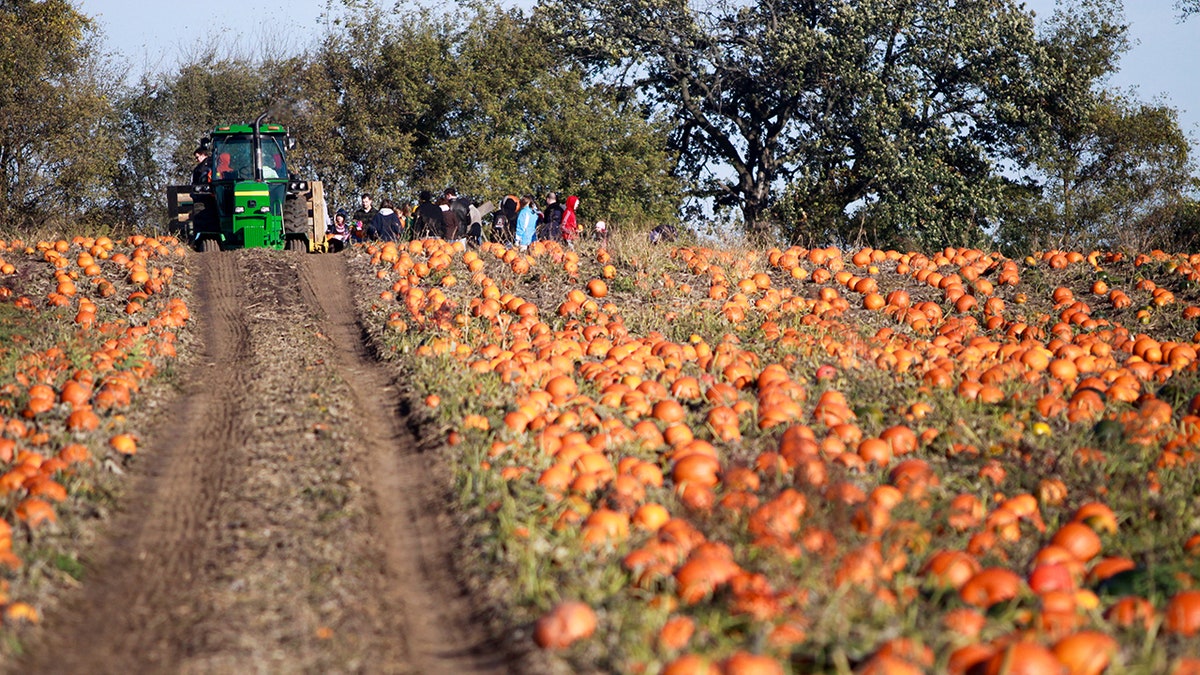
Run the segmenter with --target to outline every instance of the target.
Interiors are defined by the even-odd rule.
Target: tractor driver
[[[282,156],[278,153],[274,153],[268,156],[264,154],[263,169],[263,177],[268,179],[279,178],[283,163]]]
[[[253,160],[250,143],[235,141],[226,144],[220,148],[222,150],[218,163],[218,170],[221,174],[221,179],[249,180],[253,175]]]

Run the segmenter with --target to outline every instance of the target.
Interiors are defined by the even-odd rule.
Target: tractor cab
[[[211,187],[218,217],[222,223],[229,222],[231,227],[222,231],[228,235],[223,242],[224,247],[259,247],[282,248],[285,242],[284,219],[289,185],[286,161],[287,134],[280,125],[262,125],[257,134],[247,125],[230,125],[216,128],[211,138],[213,168]]]
[[[255,136],[248,128],[244,130],[234,127],[220,127],[212,137],[214,173],[213,181],[256,180],[260,178],[264,180],[287,179],[286,152],[288,138],[279,125],[266,125],[259,131],[260,149],[255,147]],[[261,173],[255,174],[255,157],[258,153],[262,155],[257,165]]]

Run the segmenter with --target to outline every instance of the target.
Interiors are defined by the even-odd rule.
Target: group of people
[[[540,210],[532,195],[503,197],[498,207],[488,201],[481,205],[449,188],[435,201],[432,192],[422,190],[415,205],[403,204],[398,207],[391,199],[384,199],[376,210],[372,195],[365,193],[360,196],[360,207],[351,214],[345,209],[338,209],[328,228],[329,236],[344,245],[368,240],[394,240],[429,237],[441,237],[449,241],[464,239],[471,245],[478,245],[483,241],[485,221],[491,216],[490,240],[526,248],[535,241],[555,240],[571,248],[580,234],[576,214],[580,201],[577,196],[569,196],[564,203],[559,203],[555,192],[547,193],[545,209]],[[595,223],[596,236],[604,238],[608,235],[604,221]]]
[[[329,236],[343,243],[352,243],[370,240],[392,241],[411,238],[442,237],[448,240],[467,238],[478,244],[482,235],[483,211],[468,198],[459,197],[453,189],[448,189],[436,202],[429,191],[422,191],[415,205],[405,203],[398,206],[390,199],[384,198],[379,207],[375,209],[372,195],[365,193],[360,196],[360,207],[351,214],[344,208],[338,209],[328,228]]]
[[[539,208],[533,196],[528,194],[518,199],[514,194],[505,197],[493,224],[493,230],[506,240],[524,249],[535,241],[559,241],[572,248],[579,235],[579,230],[576,212],[580,201],[577,196],[569,196],[564,203],[559,204],[556,193],[551,192],[546,195],[546,204],[544,210]]]

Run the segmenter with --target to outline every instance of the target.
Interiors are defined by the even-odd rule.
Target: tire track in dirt
[[[179,393],[148,435],[131,488],[101,542],[87,556],[83,589],[47,615],[44,630],[12,672],[96,673],[353,672],[386,673],[483,673],[516,671],[503,650],[491,642],[453,576],[451,532],[438,487],[409,430],[397,416],[402,404],[398,392],[363,340],[342,256],[303,256],[264,251],[243,251],[195,256],[193,308],[203,345]]]
[[[302,275],[302,288],[307,301],[320,307],[327,333],[335,343],[350,346],[336,354],[338,369],[347,378],[356,409],[381,410],[392,414],[363,416],[360,431],[369,459],[371,483],[376,500],[377,531],[385,551],[388,604],[404,608],[396,617],[407,660],[421,673],[498,673],[510,670],[503,649],[491,642],[481,621],[472,618],[474,608],[455,574],[453,542],[446,538],[455,530],[444,514],[446,505],[427,459],[421,456],[416,438],[402,420],[402,404],[397,389],[375,359],[356,316],[351,288],[344,280],[348,272],[342,255],[310,257]]]

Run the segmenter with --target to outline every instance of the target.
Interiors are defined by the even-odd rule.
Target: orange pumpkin
[[[781,663],[769,656],[752,654],[745,651],[737,651],[722,662],[722,672],[726,675],[783,675],[784,669]]]
[[[578,640],[590,637],[595,631],[597,624],[596,614],[587,604],[577,601],[566,601],[559,604],[537,620],[534,631],[535,642],[544,649],[559,649],[567,647]]]
[[[1098,532],[1104,532],[1110,534],[1116,534],[1118,527],[1116,515],[1110,507],[1100,502],[1088,502],[1078,508],[1072,518],[1072,522],[1081,522]]]
[[[75,431],[94,431],[99,427],[100,423],[99,417],[88,407],[81,407],[76,409],[67,417],[66,424],[68,430]]]
[[[75,380],[68,380],[63,386],[60,395],[62,402],[69,404],[73,409],[85,405],[91,396],[91,387]]]
[[[1139,626],[1144,630],[1150,631],[1156,621],[1156,610],[1149,600],[1136,596],[1126,596],[1116,601],[1104,614],[1105,619],[1116,626],[1124,628]]]
[[[1087,562],[1100,553],[1102,546],[1099,536],[1088,526],[1078,522],[1070,522],[1063,525],[1052,538],[1051,543],[1067,549],[1080,561]]]
[[[1200,590],[1186,590],[1178,593],[1170,600],[1165,610],[1164,627],[1167,631],[1189,637],[1193,636],[1200,632]]]
[[[37,384],[29,388],[28,397],[28,402],[26,408],[26,416],[31,417],[37,414],[44,413],[52,408],[57,398],[53,388],[44,384]]]
[[[683,407],[676,399],[665,398],[656,402],[651,411],[651,416],[658,420],[667,424],[672,424],[683,421],[686,416],[686,411]]]
[[[940,550],[931,555],[921,569],[921,575],[930,583],[938,587],[951,588],[958,590],[980,571],[981,567],[978,561],[972,556],[966,552],[954,550]]]
[[[1031,589],[1040,595],[1049,591],[1074,591],[1076,587],[1075,581],[1068,567],[1060,563],[1038,564],[1029,574],[1028,583]]]
[[[631,519],[631,523],[635,526],[641,529],[653,532],[659,530],[670,518],[670,513],[663,505],[656,503],[647,503],[639,506],[634,513]]]
[[[722,671],[719,666],[698,655],[692,654],[685,654],[669,662],[662,670],[662,675],[721,675]]]
[[[686,604],[693,605],[704,599],[718,587],[727,583],[742,570],[732,560],[719,556],[693,556],[675,572],[677,596]]]
[[[131,434],[123,433],[112,436],[109,441],[109,445],[112,449],[120,454],[129,455],[137,454],[137,445],[136,438]]]
[[[658,633],[658,643],[661,648],[670,651],[681,649],[687,645],[695,631],[695,620],[687,616],[674,616],[667,620]]]
[[[1020,576],[1008,569],[999,567],[989,567],[981,570],[966,581],[959,590],[959,594],[963,601],[972,606],[987,608],[999,603],[1010,600],[1018,596],[1022,587]]]
[[[985,675],[1066,675],[1066,669],[1051,650],[1037,643],[1021,640],[1016,640],[994,653],[984,664],[983,671]]]
[[[595,298],[605,298],[608,294],[608,288],[606,283],[600,279],[592,279],[587,285],[588,293]]]
[[[1058,660],[1068,668],[1070,675],[1099,675],[1108,669],[1114,655],[1118,653],[1118,645],[1115,639],[1104,633],[1092,630],[1084,630],[1069,635],[1059,640],[1054,646],[1053,651]]]
[[[677,485],[691,483],[706,487],[716,486],[719,482],[719,475],[721,468],[720,462],[716,457],[697,452],[684,456],[677,461],[672,471],[672,478]]]

